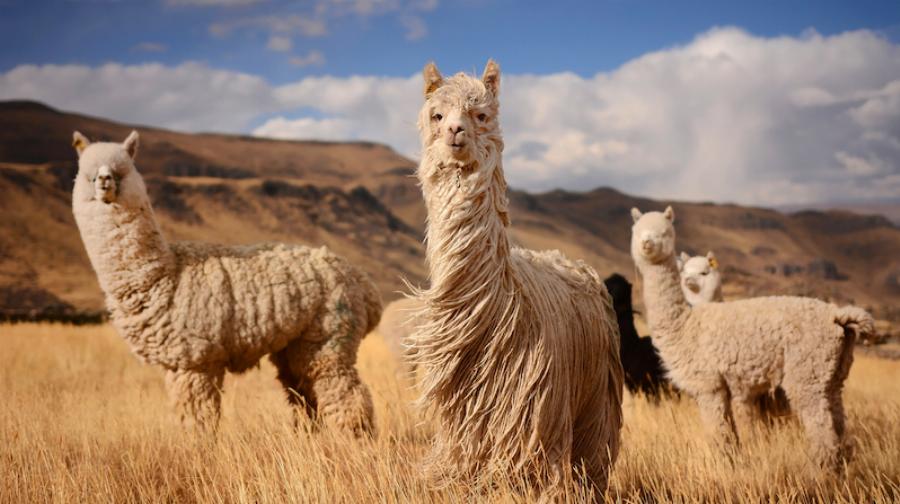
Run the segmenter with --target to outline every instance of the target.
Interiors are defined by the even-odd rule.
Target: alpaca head
[[[423,163],[420,167],[418,175],[424,186],[432,186],[447,182],[459,184],[460,179],[474,174],[491,175],[482,172],[495,168],[503,148],[499,123],[499,92],[500,68],[492,59],[487,64],[481,79],[460,72],[446,80],[432,62],[423,69],[425,103],[420,111],[418,125],[422,142]]]
[[[73,135],[73,145],[79,157],[79,166],[74,189],[74,200],[82,204],[96,203],[102,205],[116,204],[125,206],[141,204],[145,200],[146,190],[142,180],[135,167],[134,163],[139,141],[139,134],[134,130],[123,143],[102,142],[92,143],[83,135],[76,131]]]
[[[675,244],[674,211],[670,205],[662,212],[652,212],[642,213],[637,208],[633,208],[631,212],[634,222],[632,229],[631,249],[632,257],[639,266],[643,264],[660,264],[674,256]]]
[[[718,266],[718,261],[711,250],[706,256],[698,256],[692,257],[682,251],[679,261],[679,267],[682,288],[688,301],[693,305],[715,301],[721,284],[721,276]]]

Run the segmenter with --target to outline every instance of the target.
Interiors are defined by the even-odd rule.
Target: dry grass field
[[[380,337],[371,334],[364,342],[359,365],[376,401],[379,429],[377,439],[358,441],[336,434],[296,428],[267,360],[256,370],[226,379],[223,420],[217,441],[196,439],[180,431],[171,419],[160,370],[139,363],[109,326],[89,327],[37,324],[0,327],[0,502],[360,502],[518,502],[524,500],[501,485],[489,493],[474,495],[465,487],[430,489],[417,479],[418,459],[427,446],[428,426],[419,422],[410,404],[415,394],[398,382],[392,362]],[[639,398],[626,398],[623,450],[615,467],[607,499],[612,502],[891,502],[900,501],[900,363],[858,355],[844,393],[850,431],[856,443],[856,455],[842,477],[822,476],[809,468],[798,423],[789,420],[773,427],[757,426],[732,462],[718,455],[703,440],[696,410],[689,400],[668,400],[657,406]]]

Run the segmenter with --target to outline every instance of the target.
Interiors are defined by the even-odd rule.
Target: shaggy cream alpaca
[[[723,441],[737,442],[732,413],[744,416],[752,416],[755,398],[780,385],[786,393],[792,408],[801,419],[812,447],[814,460],[824,466],[836,469],[848,454],[845,439],[845,418],[841,393],[852,362],[854,340],[873,331],[873,318],[861,308],[851,306],[842,308],[814,299],[795,297],[767,297],[690,306],[683,295],[674,253],[675,245],[674,212],[670,206],[665,211],[642,214],[638,209],[631,210],[635,223],[632,230],[631,253],[642,276],[647,318],[654,341],[675,385],[696,398],[705,421]]]
[[[368,391],[357,375],[355,364],[359,341],[377,324],[381,311],[380,297],[370,278],[327,250],[277,244],[231,247],[194,243],[167,243],[160,231],[142,178],[133,164],[138,145],[138,132],[133,132],[124,143],[91,143],[76,131],[74,144],[79,155],[79,168],[73,191],[73,212],[90,259],[106,297],[113,324],[142,361],[164,367],[170,395],[183,422],[213,429],[219,417],[221,389],[225,370],[239,373],[255,365],[263,355],[269,354],[292,404],[304,403],[309,413],[317,414],[326,423],[357,432],[373,430],[372,402]]]
[[[597,273],[585,264],[568,260],[557,251],[535,252],[511,247],[506,228],[509,224],[507,190],[501,159],[503,147],[498,118],[499,66],[490,61],[481,80],[461,73],[444,80],[433,63],[425,66],[425,102],[418,121],[423,147],[418,173],[428,213],[426,243],[431,287],[416,293],[425,306],[417,316],[423,322],[411,338],[417,361],[422,367],[423,402],[436,417],[436,435],[427,471],[436,478],[490,479],[493,475],[522,481],[549,499],[559,497],[572,479],[573,469],[584,470],[588,492],[603,491],[619,447],[623,374],[619,358],[619,337],[611,299]]]
[[[683,251],[679,257],[678,264],[682,290],[688,303],[693,306],[710,302],[723,302],[723,297],[721,289],[722,280],[718,262],[713,252],[709,251],[706,256],[690,256]]]

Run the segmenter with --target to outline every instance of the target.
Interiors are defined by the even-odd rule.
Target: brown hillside
[[[294,142],[209,134],[186,134],[141,127],[142,143],[138,161],[167,236],[173,240],[187,239],[231,243],[271,241],[326,245],[355,261],[375,277],[387,299],[403,288],[401,276],[418,283],[424,280],[423,247],[424,208],[412,174],[415,164],[384,145],[365,143]],[[900,298],[900,230],[885,218],[841,212],[803,212],[787,215],[768,209],[713,204],[651,201],[604,188],[585,193],[558,191],[539,194],[511,192],[514,240],[530,248],[558,248],[597,267],[603,276],[616,270],[634,277],[628,251],[632,205],[645,210],[660,209],[671,202],[676,209],[680,247],[695,254],[714,248],[724,266],[726,297],[780,293],[804,294],[858,303],[875,310],[881,316],[900,320],[900,313],[890,313]],[[75,173],[75,155],[68,142],[76,128],[93,139],[122,140],[134,126],[59,112],[34,102],[0,102],[0,302],[0,311],[100,309],[103,301],[70,213],[71,180]]]

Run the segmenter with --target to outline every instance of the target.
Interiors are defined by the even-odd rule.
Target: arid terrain
[[[487,494],[474,495],[462,484],[432,490],[420,479],[418,460],[427,448],[430,427],[410,404],[416,392],[394,373],[396,369],[380,335],[372,334],[362,342],[359,367],[374,396],[379,433],[374,439],[356,440],[328,430],[310,434],[306,420],[297,429],[269,362],[242,375],[226,377],[223,421],[215,443],[184,434],[171,416],[160,370],[139,363],[109,325],[75,327],[56,324],[0,325],[0,387],[3,391],[0,414],[0,502],[168,502],[327,503],[524,502],[502,482]],[[745,431],[741,449],[731,462],[706,442],[696,407],[690,399],[668,399],[655,406],[642,397],[625,397],[622,451],[613,472],[607,502],[769,502],[888,503],[900,500],[900,362],[858,355],[844,392],[849,434],[856,444],[855,455],[842,477],[823,475],[812,470],[798,421],[791,419]]]
[[[171,240],[204,240],[225,243],[272,241],[327,245],[358,263],[376,278],[386,299],[397,297],[404,277],[416,284],[425,280],[423,245],[424,211],[413,174],[414,162],[379,144],[281,141],[210,134],[188,134],[138,127],[142,137],[137,166],[145,177],[165,233]],[[717,204],[658,201],[626,195],[607,187],[585,192],[553,191],[539,194],[511,191],[514,240],[531,248],[557,248],[596,267],[604,276],[616,270],[635,280],[628,249],[632,205],[645,210],[675,205],[679,247],[694,254],[714,249],[723,266],[726,298],[781,293],[804,294],[845,302],[855,302],[873,311],[878,318],[900,322],[900,231],[888,218],[837,211],[801,211],[789,215],[768,209]],[[72,131],[78,129],[92,139],[121,141],[134,126],[60,112],[34,102],[0,102],[0,309],[1,314],[101,313],[102,297],[77,232],[70,210],[70,190],[76,170],[75,154],[70,145]]]
[[[199,439],[180,430],[171,416],[160,370],[139,363],[109,325],[0,324],[0,502],[418,502],[523,501],[502,481],[485,495],[460,484],[431,489],[420,479],[418,459],[426,452],[431,427],[414,408],[415,386],[397,375],[396,366],[379,334],[368,335],[361,348],[359,368],[375,399],[379,435],[358,441],[330,431],[313,432],[304,420],[296,427],[268,360],[246,374],[226,378],[223,421],[216,441]],[[404,278],[416,284],[425,281],[423,244],[424,211],[413,174],[414,162],[379,144],[294,142],[220,135],[184,134],[142,127],[137,167],[144,175],[167,238],[232,243],[275,241],[329,246],[373,274],[386,300],[399,296]],[[862,305],[881,319],[900,323],[900,229],[885,217],[838,211],[781,211],[721,204],[654,201],[600,188],[587,192],[511,193],[514,240],[530,248],[557,248],[596,267],[604,275],[617,271],[636,281],[628,249],[632,205],[647,211],[674,204],[680,248],[694,254],[714,249],[724,268],[725,298],[784,293],[803,294]],[[706,442],[695,405],[687,398],[672,398],[655,405],[642,397],[626,397],[622,450],[606,497],[609,502],[894,502],[900,499],[900,361],[874,357],[899,350],[894,342],[875,351],[859,348],[844,394],[855,455],[842,477],[820,474],[811,467],[798,421],[790,418],[744,431],[740,452],[730,461]],[[0,317],[18,319],[100,317],[104,302],[71,215],[70,194],[77,163],[69,139],[76,128],[95,140],[123,140],[133,126],[59,112],[34,102],[0,102]]]

